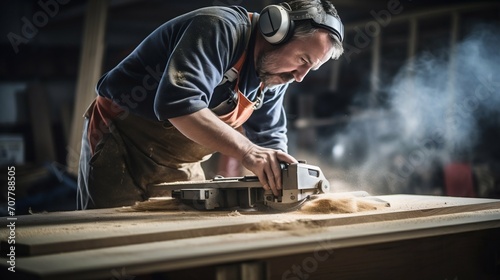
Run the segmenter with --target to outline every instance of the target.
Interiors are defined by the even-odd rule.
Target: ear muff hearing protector
[[[284,7],[281,5],[270,5],[264,8],[260,14],[259,21],[259,28],[262,34],[267,41],[272,44],[283,44],[293,35],[294,25],[294,21],[303,20],[311,20],[311,24],[316,27],[325,29],[337,36],[341,42],[343,41],[344,29],[342,22],[338,19],[330,14],[326,14],[326,20],[322,20],[321,17],[316,8],[312,7],[306,10],[301,10],[293,11]]]

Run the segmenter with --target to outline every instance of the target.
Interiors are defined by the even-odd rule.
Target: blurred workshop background
[[[290,154],[319,166],[331,181],[334,191],[365,190],[375,195],[401,193],[500,198],[500,31],[500,1],[333,0],[346,28],[345,53],[338,61],[327,62],[320,71],[311,72],[302,83],[291,86],[286,98],[289,126]],[[76,181],[83,113],[95,94],[94,89],[97,79],[131,52],[140,41],[162,23],[185,12],[209,5],[240,5],[257,12],[267,5],[280,2],[263,0],[200,0],[178,1],[147,0],[3,0],[0,11],[0,164],[5,173],[0,175],[2,216],[6,207],[7,166],[16,166],[16,213],[64,210],[73,210],[75,206]]]

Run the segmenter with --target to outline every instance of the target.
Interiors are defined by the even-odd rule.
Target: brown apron
[[[99,96],[88,109],[86,115],[86,123],[89,129],[84,129],[79,177],[79,198],[80,208],[96,208],[117,207],[148,199],[147,186],[154,183],[184,181],[204,180],[206,178],[200,163],[210,158],[214,151],[196,143],[185,136],[167,121],[163,122],[149,120],[122,110],[109,99]],[[218,117],[223,121],[237,130],[253,114],[255,102],[251,102],[240,92],[237,83],[235,89],[238,93],[237,104],[232,111]],[[235,66],[239,72],[246,56],[246,50]]]
[[[93,202],[89,207],[94,208],[118,207],[132,204],[136,201],[148,199],[147,186],[151,184],[165,182],[205,180],[205,175],[200,163],[210,158],[214,151],[196,143],[185,136],[168,122],[161,122],[148,120],[133,114],[122,114],[113,119],[103,119],[97,112],[104,106],[111,106],[111,101],[102,97],[98,97],[89,110],[89,127],[106,127],[106,131],[102,133],[98,130],[87,130],[87,142],[91,144],[82,144],[82,155],[89,154],[79,165],[88,163],[87,171],[80,174],[85,180],[86,186],[80,192],[80,198],[81,208],[85,209],[89,199]],[[228,121],[228,125],[236,128],[246,121],[253,111],[253,103],[241,94],[236,107],[231,113],[224,116]],[[88,152],[83,152],[84,146],[88,146]],[[79,188],[83,182],[79,177]],[[109,126],[101,125],[106,122]]]

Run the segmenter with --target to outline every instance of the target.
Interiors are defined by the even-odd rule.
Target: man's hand
[[[259,147],[258,145],[253,145],[244,156],[242,160],[243,166],[254,173],[259,179],[265,190],[271,190],[275,196],[278,196],[279,192],[282,188],[281,168],[280,163],[297,163],[297,160],[291,156],[281,151]]]

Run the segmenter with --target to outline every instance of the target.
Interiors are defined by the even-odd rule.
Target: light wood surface
[[[256,213],[178,211],[160,212],[126,212],[121,209],[112,209],[40,214],[19,217],[16,230],[17,237],[18,259],[16,266],[20,273],[45,279],[83,279],[112,278],[111,272],[125,268],[128,275],[142,275],[157,271],[168,271],[252,260],[267,259],[270,264],[273,259],[306,254],[320,250],[340,252],[354,248],[379,244],[481,231],[500,228],[500,201],[487,199],[398,195],[378,197],[391,203],[391,207],[380,210],[348,214],[308,215],[296,212],[279,214]],[[6,231],[2,229],[3,240]]]

